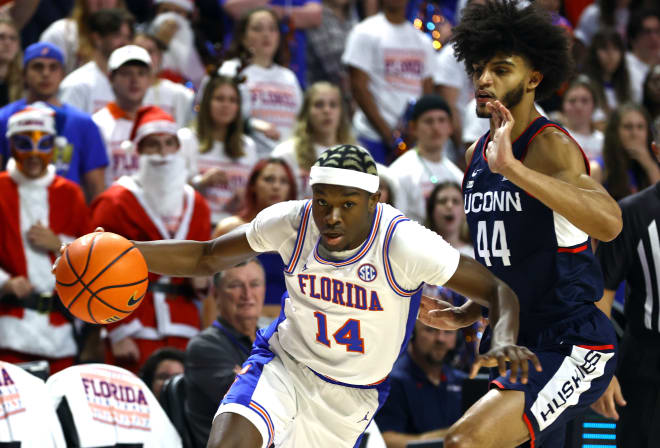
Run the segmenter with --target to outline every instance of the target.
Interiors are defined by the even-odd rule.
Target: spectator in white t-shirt
[[[272,157],[284,159],[291,169],[297,181],[298,199],[312,198],[312,192],[309,183],[309,174],[311,167],[322,153],[330,147],[343,143],[354,144],[355,140],[351,132],[348,115],[345,104],[342,100],[340,89],[335,85],[322,81],[313,84],[306,90],[303,100],[302,106],[298,115],[293,137],[277,146],[272,153]]]
[[[562,102],[563,124],[583,150],[590,162],[591,168],[591,175],[600,182],[602,181],[602,169],[604,165],[602,157],[602,151],[604,139],[604,134],[594,126],[594,118],[597,107],[597,98],[595,90],[587,75],[581,75],[571,82],[564,93]]]
[[[302,91],[295,73],[284,66],[284,39],[280,31],[278,17],[270,7],[258,7],[245,14],[236,24],[233,44],[228,53],[231,58],[220,67],[219,74],[232,77],[239,76],[246,78],[240,86],[243,104],[242,111],[244,118],[248,119],[248,127],[256,143],[259,158],[268,157],[275,146],[291,136],[295,125],[296,117],[302,103]]]
[[[401,143],[400,136],[403,126],[403,116],[408,104],[422,95],[433,92],[433,75],[435,68],[435,51],[428,36],[416,28],[406,19],[406,10],[407,0],[383,0],[381,12],[367,18],[355,26],[348,37],[342,60],[349,68],[352,95],[359,108],[354,115],[353,124],[358,140],[371,154],[375,161],[382,163],[390,162],[395,150]]]
[[[126,45],[114,51],[111,55],[108,62],[109,81],[115,99],[109,102],[101,109],[91,116],[100,130],[105,142],[110,163],[106,170],[106,187],[110,185],[122,176],[134,174],[138,169],[138,153],[121,144],[130,139],[135,117],[139,109],[143,104],[143,99],[151,81],[151,60],[145,48],[133,45]]]
[[[452,112],[452,120],[454,128],[452,138],[454,145],[462,150],[465,149],[462,139],[462,119],[465,109],[469,103],[474,97],[474,89],[472,81],[466,71],[463,63],[458,61],[455,56],[453,45],[447,44],[437,53],[436,60],[436,69],[433,76],[436,92],[446,100],[450,107]],[[478,3],[483,4],[486,0],[471,0],[465,3]],[[463,150],[456,161],[460,161],[464,164]]]
[[[119,9],[103,9],[92,14],[88,22],[92,44],[94,49],[91,60],[66,76],[60,86],[60,100],[88,113],[92,114],[102,108],[109,102],[115,100],[108,76],[108,60],[113,51],[129,43],[132,37],[133,17],[126,11]]]
[[[642,99],[642,87],[647,74],[650,67],[660,62],[660,12],[653,10],[641,10],[636,12],[632,15],[628,24],[628,41],[632,50],[627,52],[626,56],[630,77],[632,93],[632,100],[641,105]]]
[[[114,8],[126,9],[124,0],[105,0],[101,1],[75,0],[74,6],[69,17],[62,18],[54,22],[44,30],[39,39],[43,42],[49,42],[59,47],[65,55],[65,74],[70,73],[93,58],[93,48],[91,34],[88,22],[92,14],[101,9]]]
[[[395,206],[408,217],[421,223],[426,221],[425,201],[435,184],[449,180],[461,183],[463,176],[461,170],[445,156],[443,149],[452,132],[451,110],[443,98],[437,95],[425,95],[416,102],[412,110],[410,128],[417,140],[417,145],[400,156],[390,167],[399,184],[400,189],[396,196]]]
[[[193,90],[181,84],[173,82],[168,79],[157,77],[162,65],[163,52],[166,48],[165,44],[161,41],[153,34],[141,32],[136,34],[133,43],[146,49],[149,54],[152,61],[152,83],[148,90],[144,99],[144,105],[155,105],[174,117],[178,126],[183,127],[188,125],[192,119],[193,113],[193,106],[195,94]]]
[[[596,0],[585,8],[580,15],[577,26],[574,33],[575,37],[587,46],[596,41],[595,34],[604,27],[614,27],[621,37],[625,37],[626,29],[630,15],[629,5],[632,0]]]
[[[233,215],[244,207],[243,200],[249,174],[258,158],[254,141],[243,133],[243,119],[241,111],[241,94],[237,83],[234,78],[216,75],[209,80],[204,89],[197,119],[191,130],[193,142],[193,175],[191,183],[206,198],[212,213],[211,220],[214,225],[223,219]]]

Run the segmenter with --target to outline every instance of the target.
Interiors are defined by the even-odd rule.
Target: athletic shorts
[[[278,447],[296,448],[325,447],[357,447],[365,430],[385,400],[389,391],[389,380],[374,386],[354,386],[336,382],[322,376],[289,356],[280,346],[277,326],[281,318],[272,323],[267,329],[259,331],[250,356],[244,363],[240,372],[221,403],[216,415],[226,412],[233,412],[247,418],[261,433],[263,442],[261,447],[266,448],[273,444]]]
[[[538,356],[544,371],[538,372],[530,366],[528,384],[513,383],[509,380],[510,370],[505,377],[498,375],[496,368],[491,371],[491,387],[497,387],[504,390],[517,390],[525,393],[525,405],[523,419],[529,430],[531,439],[525,446],[536,448],[547,446],[562,448],[565,424],[575,417],[584,413],[604,392],[608,386],[616,369],[616,336],[612,325],[608,318],[594,306],[593,310],[574,319],[558,323],[538,337],[538,348],[528,347]]]

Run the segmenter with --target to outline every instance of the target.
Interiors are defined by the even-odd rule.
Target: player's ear
[[[536,70],[532,70],[530,74],[530,76],[528,84],[528,88],[531,90],[536,89],[542,80],[544,75],[540,72]]]
[[[372,212],[374,211],[380,199],[380,195],[381,195],[380,191],[376,191],[375,193],[371,194],[369,194],[369,199],[368,203],[369,211]]]

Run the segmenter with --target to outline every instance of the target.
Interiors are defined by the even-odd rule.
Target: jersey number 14
[[[493,225],[491,242],[489,247],[489,241],[487,229],[487,222],[483,220],[478,222],[477,233],[477,252],[478,256],[484,259],[486,266],[492,266],[491,257],[501,257],[503,266],[511,266],[510,258],[511,254],[508,248],[504,223],[501,219],[494,221]]]
[[[344,345],[347,352],[353,352],[364,353],[364,340],[360,334],[360,321],[355,319],[349,319],[332,335],[337,344]],[[317,320],[318,328],[316,336],[316,341],[330,348],[331,343],[328,337],[327,319],[325,313],[317,311],[313,314]]]

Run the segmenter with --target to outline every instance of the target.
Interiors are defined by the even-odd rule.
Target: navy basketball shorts
[[[234,382],[222,401],[215,417],[226,412],[236,413],[246,418],[258,429],[262,436],[262,447],[267,448],[271,445],[298,448],[321,447],[353,447],[358,446],[374,415],[383,404],[389,392],[389,380],[373,386],[354,386],[336,382],[322,376],[291,357],[281,348],[277,326],[281,318],[272,323],[267,329],[259,331],[250,356],[244,363]]]
[[[594,306],[590,305],[594,310],[574,319],[557,323],[540,335],[537,347],[528,347],[538,356],[544,371],[538,372],[530,365],[529,375],[527,384],[509,381],[510,370],[506,376],[497,376],[491,380],[491,387],[497,387],[504,390],[517,390],[525,393],[525,401],[523,419],[529,430],[531,440],[524,446],[537,447],[564,434],[563,429],[566,423],[585,412],[606,390],[614,374],[616,367],[616,336],[612,325],[608,318]],[[564,446],[557,441],[553,446]],[[493,368],[494,376],[499,374]]]

